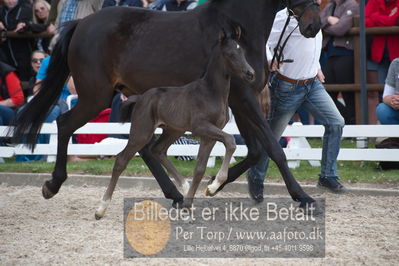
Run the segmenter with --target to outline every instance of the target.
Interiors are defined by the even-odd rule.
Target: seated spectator
[[[378,105],[376,110],[377,116],[381,124],[394,124],[399,125],[399,57],[398,59],[393,60],[389,68],[388,74],[386,80],[383,95],[383,102]]]
[[[113,6],[129,6],[138,7],[142,7],[146,8],[148,5],[148,4],[147,0],[105,0],[102,6],[102,8]]]
[[[7,38],[0,46],[0,59],[15,68],[20,80],[24,81],[28,81],[30,77],[30,58],[32,50],[31,39],[27,38]],[[0,5],[0,30],[2,31],[25,32],[32,19],[32,9],[31,5],[26,3],[15,0],[4,0],[4,5]]]
[[[19,78],[18,77],[15,72],[15,69],[11,66],[0,61],[0,77],[1,75],[0,84],[0,125],[3,126],[9,125],[13,118],[15,109],[16,108],[24,103],[24,97]]]
[[[186,11],[192,9],[193,9],[197,6],[197,2],[196,1],[188,0],[172,0],[165,3],[162,9],[164,11]]]
[[[36,0],[33,5],[33,22],[29,27],[32,32],[37,33],[46,32],[50,34],[55,34],[55,27],[49,27],[47,26],[50,10],[51,8],[49,3],[44,0]],[[35,49],[49,53],[49,46],[51,38],[38,38],[35,42]]]

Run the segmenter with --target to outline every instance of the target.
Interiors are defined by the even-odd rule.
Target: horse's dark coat
[[[262,114],[257,98],[258,92],[263,88],[265,81],[265,43],[270,32],[279,0],[216,0],[187,12],[159,12],[142,9],[115,7],[106,9],[67,26],[53,52],[47,76],[39,93],[18,116],[15,123],[14,137],[18,140],[27,134],[29,145],[34,146],[38,131],[51,105],[59,96],[63,84],[70,72],[73,75],[79,97],[78,104],[71,111],[57,118],[58,130],[58,147],[57,158],[52,180],[45,183],[43,187],[43,196],[49,198],[56,194],[67,177],[66,168],[66,157],[69,138],[75,130],[83,125],[109,105],[115,88],[121,88],[126,95],[139,94],[152,87],[171,86],[180,86],[200,77],[210,54],[211,49],[218,40],[219,29],[223,28],[227,31],[233,31],[236,26],[240,26],[242,30],[240,45],[247,51],[246,58],[256,73],[256,80],[252,85],[237,77],[232,78],[229,102],[241,134],[245,140],[248,147],[248,157],[230,169],[227,183],[233,181],[258,161],[261,151],[266,150],[271,158],[277,163],[291,196],[302,203],[312,201],[295,180],[287,166],[284,153],[273,136],[268,124]],[[308,5],[312,0],[295,0],[288,3],[296,14],[300,14],[306,9],[299,21],[301,32],[309,36],[314,36],[320,28],[319,9],[316,5]],[[156,160],[151,157],[145,147],[140,153],[159,183],[166,197],[179,201],[182,197]],[[299,6],[294,3],[300,1]]]

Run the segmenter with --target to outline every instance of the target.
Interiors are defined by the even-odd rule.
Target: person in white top
[[[314,38],[306,38],[300,34],[297,20],[292,17],[284,34],[279,48],[275,49],[288,16],[287,8],[277,13],[266,47],[269,64],[272,72],[269,81],[269,85],[271,96],[271,104],[269,112],[269,122],[275,137],[279,139],[295,112],[301,107],[310,113],[325,126],[323,141],[321,171],[319,178],[318,186],[336,193],[341,193],[346,191],[345,187],[338,182],[337,163],[337,157],[339,152],[344,120],[333,101],[322,84],[324,77],[319,64],[322,42],[321,30]],[[255,167],[250,168],[247,174],[250,196],[257,202],[263,201],[263,183],[267,171],[269,159],[266,153]],[[283,49],[280,61],[293,61],[280,64],[275,63],[270,66],[274,50],[281,52],[281,46],[292,31],[292,33]]]

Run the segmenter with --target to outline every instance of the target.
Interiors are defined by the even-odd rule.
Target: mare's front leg
[[[263,149],[277,165],[281,173],[289,193],[294,201],[300,201],[302,206],[315,201],[310,196],[305,193],[292,174],[288,167],[285,154],[278,141],[274,136],[271,129],[262,112],[255,92],[250,89],[235,88],[230,92],[229,102],[236,119],[237,125],[248,146],[248,154],[247,158],[229,170],[229,174],[227,180],[220,186],[219,191],[227,184],[234,181],[250,167],[256,164],[260,158],[262,152],[256,144],[260,144]]]

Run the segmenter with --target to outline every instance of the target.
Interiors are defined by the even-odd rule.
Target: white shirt
[[[281,74],[292,79],[303,80],[315,77],[320,67],[319,61],[322,45],[322,34],[320,30],[314,38],[306,38],[299,32],[299,25],[290,36],[283,51],[283,57],[280,59],[293,59],[294,63],[283,63],[278,71]],[[267,44],[266,49],[267,58],[270,64],[274,53],[274,49],[277,45],[281,33],[283,29],[288,16],[286,8],[277,13],[271,31]],[[279,46],[282,46],[287,37],[298,24],[297,20],[292,16]]]

